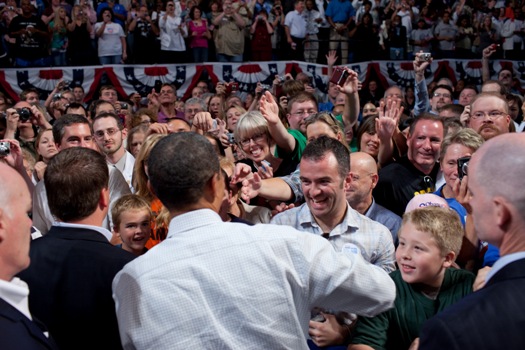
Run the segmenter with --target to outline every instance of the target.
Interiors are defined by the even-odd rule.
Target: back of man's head
[[[338,173],[341,179],[345,179],[350,171],[350,154],[348,148],[343,145],[340,141],[326,136],[322,136],[308,143],[304,151],[301,160],[310,160],[317,161],[325,158],[328,154],[332,153],[336,158],[338,165]]]
[[[151,151],[148,162],[148,172],[151,185],[156,195],[168,210],[182,210],[198,202],[204,195],[206,185],[214,175],[220,172],[219,159],[211,144],[204,136],[189,132],[172,134],[160,140]]]
[[[83,116],[76,114],[66,114],[61,117],[55,121],[52,128],[53,132],[53,136],[56,144],[61,144],[62,138],[65,132],[65,127],[70,126],[74,124],[88,124],[91,130],[91,133],[93,133],[92,127],[88,120]]]
[[[493,138],[485,142],[473,156],[475,160],[475,168],[469,165],[469,178],[473,178],[480,188],[481,186],[488,201],[492,201],[495,197],[499,197],[503,198],[514,206],[524,225],[525,223],[525,192],[521,190],[525,187],[524,177],[520,175],[525,173],[525,140],[524,136],[518,133],[506,133]]]
[[[80,147],[76,147],[63,150],[53,157],[46,169],[44,180],[50,210],[53,215],[61,221],[66,222],[75,222],[86,218],[93,214],[100,202],[101,196],[101,192],[104,188],[108,189],[109,174],[108,167],[104,157],[99,153],[91,149]]]

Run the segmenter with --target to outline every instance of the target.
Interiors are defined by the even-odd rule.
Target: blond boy
[[[408,349],[415,338],[419,336],[420,329],[425,321],[472,292],[474,277],[472,273],[451,267],[461,247],[463,236],[463,229],[458,215],[448,208],[436,207],[424,207],[404,214],[402,225],[399,231],[399,245],[396,251],[396,261],[399,269],[390,274],[396,285],[396,297],[394,308],[372,318],[359,318],[349,350],[374,349]]]
[[[144,254],[147,250],[145,245],[151,234],[151,224],[152,214],[149,203],[139,195],[125,195],[116,201],[111,211],[113,223],[113,231],[116,236],[121,239],[122,243],[118,245],[123,249],[138,256]]]

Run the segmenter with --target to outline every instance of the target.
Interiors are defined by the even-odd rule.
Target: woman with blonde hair
[[[51,34],[51,52],[54,66],[67,66],[66,57],[66,52],[68,44],[67,28],[66,27],[69,21],[64,7],[60,6],[54,9],[54,19],[49,23],[48,27]]]

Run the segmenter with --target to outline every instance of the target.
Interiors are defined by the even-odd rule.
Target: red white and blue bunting
[[[36,88],[40,93],[40,98],[44,100],[61,78],[84,87],[87,101],[97,94],[96,90],[104,73],[108,78],[110,83],[115,86],[120,96],[125,97],[137,90],[144,97],[153,89],[157,80],[177,86],[179,97],[186,98],[190,96],[191,90],[205,73],[214,84],[218,82],[238,82],[240,92],[254,91],[257,81],[270,86],[276,75],[294,74],[305,72],[312,76],[313,85],[324,92],[328,81],[327,66],[302,62],[288,62],[280,61],[275,62],[226,63],[173,65],[134,66],[119,65],[111,66],[61,67],[52,68],[8,69],[0,71],[0,83],[3,89],[16,102],[20,91],[29,88]],[[358,73],[360,80],[366,85],[369,80],[376,80],[384,89],[391,85],[408,86],[413,84],[414,74],[411,62],[393,61],[380,61],[352,64],[348,66]],[[427,84],[438,78],[447,77],[455,84],[459,79],[468,80],[469,84],[481,86],[481,61],[463,60],[436,60],[431,63],[426,72]],[[490,67],[492,78],[496,79],[500,68],[511,68],[521,83],[525,83],[525,61],[492,61]]]

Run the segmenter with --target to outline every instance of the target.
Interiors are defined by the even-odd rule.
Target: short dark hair
[[[452,104],[446,104],[439,108],[438,109],[439,112],[446,110],[448,110],[456,114],[457,114],[458,117],[462,114],[464,110],[464,106],[462,105],[456,104],[450,103]]]
[[[101,190],[108,187],[109,175],[108,167],[104,157],[99,153],[91,149],[80,147],[73,147],[61,151],[51,159],[46,169],[44,180],[50,210],[52,214],[60,220],[66,222],[78,221],[87,217],[94,213],[99,203]]]
[[[202,198],[207,183],[214,175],[220,173],[220,166],[218,157],[211,143],[204,136],[191,132],[186,133],[177,133],[166,136],[155,145],[150,154],[148,162],[148,169],[150,182],[155,193],[165,207],[169,210],[185,208],[198,202]]]
[[[414,119],[414,120],[410,125],[409,131],[409,135],[412,135],[417,124],[422,120],[426,120],[435,121],[440,123],[444,126],[443,118],[438,115],[430,113],[423,113]]]
[[[451,97],[453,96],[453,92],[452,88],[449,85],[441,84],[434,87],[431,92],[431,97],[437,90],[438,89],[445,89],[450,92]]]
[[[93,133],[92,125],[89,123],[88,119],[83,116],[76,114],[66,114],[61,117],[55,121],[52,128],[53,132],[54,141],[56,144],[60,144],[63,136],[65,132],[64,128],[71,125],[76,124],[88,124],[92,135]]]
[[[93,118],[96,116],[96,111],[99,106],[103,104],[108,104],[112,106],[114,105],[110,102],[105,100],[98,99],[100,100],[96,100],[92,101],[89,107],[89,113],[92,119]]]
[[[347,147],[337,140],[326,136],[322,136],[308,143],[304,151],[301,159],[307,159],[316,161],[325,158],[328,153],[332,153],[336,158],[338,165],[338,172],[342,180],[346,178],[350,170],[350,153]]]
[[[70,109],[78,109],[80,108],[84,110],[87,115],[87,111],[83,104],[77,102],[73,102],[67,105],[66,110],[65,110],[67,114]]]
[[[92,120],[92,124],[94,125],[95,121],[96,121],[103,118],[113,118],[116,122],[119,129],[121,130],[125,127],[124,126],[121,119],[114,113],[110,112],[102,112],[94,117]]]
[[[377,133],[376,128],[376,120],[379,118],[373,115],[371,115],[365,118],[364,118],[359,127],[357,130],[357,146],[359,150],[362,137],[365,132],[373,135]]]

